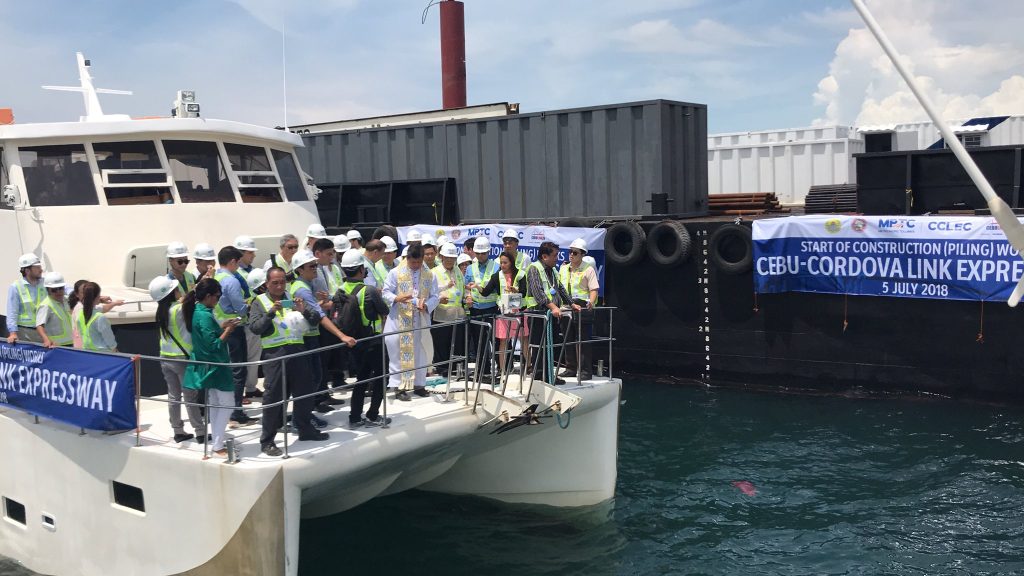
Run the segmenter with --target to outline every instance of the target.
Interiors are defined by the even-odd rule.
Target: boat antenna
[[[280,25],[281,39],[282,67],[282,90],[283,100],[284,130],[288,131],[287,92],[286,57],[286,40],[284,19],[287,3],[281,3],[282,10],[281,17],[281,27]]]
[[[91,65],[90,60],[86,59],[81,52],[76,52],[80,81],[80,86],[42,86],[43,89],[51,90],[79,92],[83,93],[85,108],[85,116],[81,118],[86,121],[93,120],[100,120],[106,118],[99,103],[98,94],[109,94],[132,95],[131,91],[97,88],[93,87],[92,77],[89,71]]]
[[[862,0],[851,0],[853,5],[895,67],[944,138],[946,145],[950,148],[986,201],[991,213],[1004,233],[1011,246],[1024,258],[1024,227],[1004,200],[997,195],[990,184],[949,126],[939,115],[929,98],[920,88],[900,59],[895,48]],[[1024,277],[1021,277],[1008,300],[1008,305],[1015,308],[1024,294]]]

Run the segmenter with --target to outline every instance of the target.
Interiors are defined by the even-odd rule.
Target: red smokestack
[[[441,59],[442,67],[442,105],[444,109],[458,108],[465,107],[467,102],[465,52],[464,3],[457,0],[444,0],[439,3],[440,13]]]

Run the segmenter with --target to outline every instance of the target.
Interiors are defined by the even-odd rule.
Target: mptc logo
[[[889,219],[879,219],[878,224],[879,230],[907,230],[915,228],[915,224],[913,220],[902,218],[891,218]]]
[[[830,233],[835,234],[840,232],[842,228],[842,221],[839,219],[830,219],[825,221],[824,226],[825,230]]]

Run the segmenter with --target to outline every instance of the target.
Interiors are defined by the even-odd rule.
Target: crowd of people
[[[162,372],[167,383],[169,417],[176,442],[209,442],[214,454],[226,455],[227,429],[256,424],[244,409],[259,397],[263,404],[260,443],[264,455],[282,455],[275,438],[287,421],[283,400],[294,396],[291,420],[299,441],[327,441],[326,422],[313,412],[328,413],[346,402],[331,393],[350,375],[358,380],[350,395],[349,428],[375,428],[391,422],[379,413],[384,397],[381,357],[385,350],[389,370],[385,385],[399,402],[427,396],[427,374],[464,351],[466,317],[495,321],[497,370],[511,370],[507,353],[519,343],[523,366],[530,366],[530,346],[540,346],[546,330],[518,312],[550,312],[552,340],[560,343],[564,331],[574,340],[589,339],[599,287],[594,264],[586,260],[587,243],[581,238],[571,243],[569,261],[558,267],[558,246],[551,242],[540,244],[537,263],[519,250],[517,233],[506,231],[498,258],[493,258],[487,237],[469,238],[460,248],[445,237],[410,231],[400,256],[396,239],[386,236],[365,243],[357,230],[331,237],[318,223],[308,227],[303,241],[291,233],[281,236],[277,250],[258,268],[256,241],[245,235],[216,251],[208,244],[198,244],[192,252],[180,241],[166,246],[167,274],[153,278],[148,289],[155,303]],[[49,347],[66,346],[87,350],[117,352],[117,343],[105,314],[124,302],[104,297],[97,283],[81,279],[69,290],[59,272],[44,273],[38,255],[26,254],[19,258],[20,277],[9,289],[7,308],[8,342],[27,341]],[[537,376],[557,385],[570,375],[585,381],[593,376],[589,344],[566,347],[564,371]],[[480,338],[482,348],[469,350],[484,378],[490,376],[492,353]],[[195,433],[186,433],[182,401],[189,424]],[[258,388],[260,360],[263,372],[263,389]],[[479,335],[473,324],[470,339],[475,344]],[[577,320],[562,317],[570,309]],[[211,407],[204,416],[201,404]]]

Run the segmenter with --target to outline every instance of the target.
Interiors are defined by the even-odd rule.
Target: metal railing
[[[549,312],[527,312],[474,319],[468,315],[462,320],[444,322],[368,336],[357,340],[357,346],[381,340],[381,373],[349,384],[345,382],[289,398],[288,360],[316,356],[312,361],[320,362],[320,355],[350,348],[345,343],[339,343],[284,355],[275,358],[241,362],[212,362],[179,357],[152,356],[119,352],[86,352],[128,358],[135,364],[136,446],[142,446],[141,401],[176,405],[186,408],[202,408],[203,459],[211,457],[209,435],[211,409],[264,413],[269,409],[281,408],[284,439],[282,459],[289,458],[289,438],[291,431],[287,415],[289,403],[320,397],[366,385],[368,395],[372,398],[372,385],[381,387],[381,428],[387,428],[387,384],[391,377],[434,367],[447,366],[447,376],[443,402],[451,401],[453,379],[464,380],[463,395],[464,406],[469,406],[471,371],[474,390],[473,414],[479,404],[486,364],[490,365],[492,391],[504,396],[513,363],[512,358],[519,335],[518,329],[529,319],[533,319],[531,329],[535,328],[538,320],[546,334],[553,315]],[[208,397],[201,403],[145,396],[141,392],[141,362],[152,362],[232,368],[257,367],[275,363],[281,363],[281,400],[253,408],[242,405],[225,406],[211,404]],[[394,336],[459,326],[463,328],[463,354],[455,355],[456,334],[454,328],[446,359],[419,364],[410,368],[389,371],[386,338]],[[551,374],[555,374],[553,367],[560,363],[567,345],[577,345],[577,360],[582,345],[604,342],[608,345],[608,380],[612,379],[613,307],[594,307],[593,312],[608,311],[608,336],[583,339],[581,330],[576,330],[580,337],[572,341],[568,340],[570,330],[566,330],[560,344],[550,341],[530,342],[526,349],[527,358],[532,357],[526,398],[530,397],[541,359],[546,360]],[[499,319],[507,320],[516,329],[508,339],[513,343],[506,348],[506,368],[499,377],[496,364],[497,340],[493,322]],[[479,326],[474,369],[470,367],[470,326]],[[520,395],[526,378],[527,362],[520,361]],[[487,353],[484,345],[490,340],[491,352]],[[556,347],[559,352],[558,361],[553,360]]]

